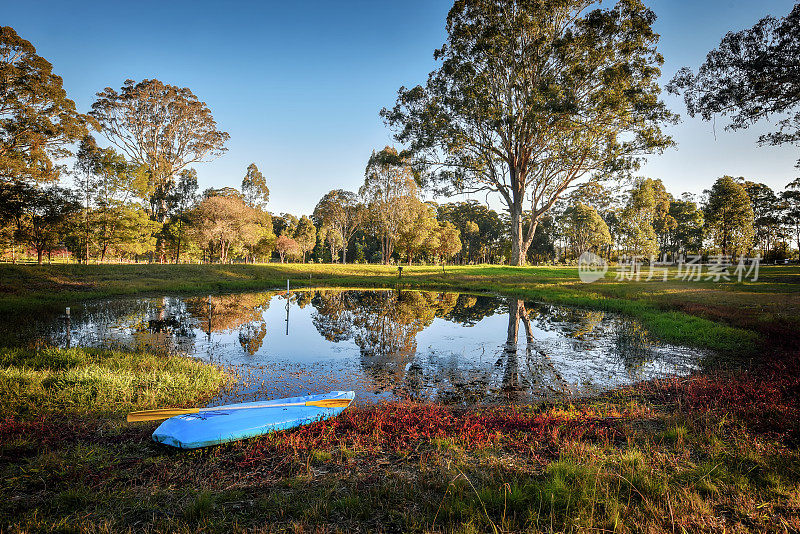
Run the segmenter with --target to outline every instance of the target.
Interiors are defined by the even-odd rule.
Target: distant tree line
[[[555,261],[571,261],[586,251],[596,252],[608,258],[617,259],[623,256],[636,256],[643,260],[675,261],[688,255],[760,256],[768,261],[784,260],[795,255],[800,232],[800,181],[794,181],[778,194],[765,184],[724,175],[699,197],[685,192],[677,198],[666,190],[660,179],[636,178],[627,190],[622,190],[617,183],[605,186],[600,182],[591,182],[580,185],[554,208],[552,216],[554,220],[553,243],[558,253]]]

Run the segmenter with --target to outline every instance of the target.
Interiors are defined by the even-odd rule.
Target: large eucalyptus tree
[[[381,112],[387,123],[396,130],[396,140],[406,144],[428,185],[446,194],[485,191],[498,193],[511,215],[512,264],[523,265],[540,219],[570,186],[584,177],[635,170],[642,155],[668,147],[672,140],[661,132],[662,125],[675,119],[659,98],[660,89],[656,82],[663,59],[656,49],[658,35],[651,29],[656,16],[638,0],[621,0],[610,9],[601,9],[591,0],[457,0],[447,18],[448,41],[434,55],[442,64],[430,74],[426,85],[400,89],[396,106]],[[532,222],[523,233],[526,217]]]
[[[361,227],[365,217],[365,208],[354,192],[338,189],[331,191],[324,195],[315,208],[312,216],[321,227],[325,227],[340,237],[342,248],[342,263],[346,263],[347,249],[354,235]]]

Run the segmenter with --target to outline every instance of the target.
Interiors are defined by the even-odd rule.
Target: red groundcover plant
[[[541,411],[528,407],[500,407],[466,410],[439,405],[402,402],[348,410],[336,418],[306,426],[290,432],[273,434],[253,442],[241,459],[240,466],[245,467],[286,452],[338,448],[344,448],[368,455],[386,452],[405,454],[413,452],[421,445],[439,439],[447,439],[467,449],[502,447],[539,458],[556,454],[559,441],[566,439],[610,439],[616,434],[612,426],[613,419],[588,409],[570,410],[552,409]]]

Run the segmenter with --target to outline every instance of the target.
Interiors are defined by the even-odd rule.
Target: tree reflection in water
[[[105,301],[73,310],[72,338],[75,345],[132,347],[137,349],[176,351],[234,366],[241,365],[265,376],[264,383],[292,394],[323,387],[355,389],[364,393],[449,403],[520,402],[573,394],[585,394],[657,376],[688,372],[700,358],[695,350],[655,344],[640,323],[614,314],[489,296],[423,291],[372,290],[360,291],[331,289],[216,296]],[[284,335],[284,303],[295,313],[289,338]],[[61,333],[63,322],[53,325]],[[269,309],[271,298],[279,303]]]
[[[143,309],[137,310],[134,315],[135,320],[130,321],[132,328],[133,349],[138,350],[144,350],[170,353],[190,349],[194,336],[191,318],[184,304],[180,299],[163,297],[155,308],[152,303],[146,304]]]
[[[267,332],[266,323],[262,321],[255,323],[249,323],[244,325],[240,328],[238,336],[239,342],[245,352],[251,356],[252,356],[258,352],[263,344]]]
[[[269,305],[275,293],[259,293],[255,294],[243,294],[189,298],[185,300],[187,310],[197,319],[200,329],[207,333],[210,339],[212,333],[239,329],[239,342],[243,350],[251,356],[258,352],[263,344],[267,329],[263,316]]]
[[[531,352],[529,348],[533,340],[533,335],[524,302],[516,299],[509,299],[509,318],[506,342],[501,358],[498,362],[502,366],[502,360],[505,359],[505,369],[503,375],[501,388],[508,401],[517,401],[524,389],[520,377],[517,351],[518,345],[519,323],[523,323],[525,330],[527,352]]]
[[[400,382],[416,353],[416,335],[432,322],[436,314],[436,308],[429,293],[385,291],[363,292],[322,291],[317,293],[314,302],[316,313],[313,322],[322,336],[331,341],[353,340],[360,349],[362,368],[381,386],[388,388]]]
[[[623,364],[629,374],[634,375],[640,375],[644,366],[657,358],[657,353],[646,329],[638,322],[625,318],[618,318],[614,332],[613,353]]]
[[[389,391],[396,396],[415,399],[434,397],[437,401],[449,403],[469,403],[490,401],[521,402],[532,397],[543,398],[572,394],[577,388],[562,377],[541,342],[535,338],[530,313],[536,316],[536,329],[556,331],[573,339],[573,350],[581,350],[581,343],[591,343],[604,316],[602,312],[565,309],[534,303],[531,313],[523,300],[511,299],[507,300],[508,322],[505,342],[495,366],[500,372],[493,372],[490,368],[465,366],[457,356],[427,359],[424,366],[417,360],[417,335],[439,318],[471,326],[498,311],[498,299],[461,294],[407,291],[346,292],[329,290],[316,292],[313,302],[315,309],[313,323],[321,335],[333,343],[352,339],[360,349],[361,365],[379,390]],[[520,323],[524,330],[524,356],[519,354]]]
[[[553,331],[572,341],[571,349],[575,351],[589,351],[595,349],[598,340],[608,336],[612,341],[609,350],[616,360],[622,364],[629,375],[639,375],[644,366],[658,358],[657,345],[653,342],[644,326],[636,320],[623,316],[614,316],[610,318],[602,311],[557,306],[541,303],[529,305],[529,315],[535,315],[537,327],[547,331]]]
[[[420,399],[425,396],[424,391],[431,383],[465,383],[456,366],[449,365],[436,370],[435,376],[425,376],[425,369],[414,361],[417,354],[417,335],[432,324],[436,317],[470,326],[498,310],[495,299],[450,293],[387,290],[365,292],[326,290],[316,292],[313,302],[316,312],[311,320],[324,339],[334,342],[351,340],[360,348],[361,366],[380,390],[389,391],[398,396]]]
[[[522,401],[524,397],[547,398],[572,393],[573,387],[563,378],[554,365],[552,360],[534,335],[529,312],[524,301],[517,299],[509,299],[509,318],[507,338],[502,355],[497,365],[502,366],[505,359],[505,365],[501,387],[505,400],[512,402]],[[519,349],[519,322],[523,324],[525,332],[525,357],[524,374],[520,372],[518,349]],[[536,319],[541,319],[542,315],[538,314]],[[545,325],[536,324],[540,328]]]

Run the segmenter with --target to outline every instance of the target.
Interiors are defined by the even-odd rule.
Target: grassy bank
[[[40,501],[80,503],[79,495],[91,493],[92,478],[124,462],[131,429],[124,422],[125,413],[132,410],[167,405],[193,405],[207,401],[228,379],[220,368],[185,357],[94,349],[29,348],[0,348],[0,482],[0,531],[49,531],[72,528],[67,516],[50,516],[47,520],[29,522],[25,510],[34,511],[34,519],[45,510],[38,508]]]
[[[796,401],[800,372],[778,365],[773,373],[753,372],[659,382],[575,404],[463,410],[434,405],[395,404],[349,408],[341,417],[295,430],[199,451],[178,451],[153,444],[149,435],[158,423],[121,424],[124,410],[191,401],[214,383],[214,373],[193,367],[172,371],[177,375],[212,374],[203,387],[186,380],[180,388],[163,388],[150,379],[152,368],[174,368],[143,355],[141,372],[134,372],[139,395],[106,393],[104,397],[117,403],[98,402],[72,407],[74,398],[91,398],[88,381],[74,385],[70,393],[40,397],[38,379],[29,387],[17,379],[16,391],[28,401],[9,405],[0,424],[0,530],[11,532],[58,531],[105,532],[367,531],[386,532],[585,532],[793,532],[800,528],[800,413]],[[4,352],[5,365],[36,370],[43,376],[63,372],[69,365],[42,365],[45,360],[104,362],[110,376],[117,371],[117,355],[76,355],[75,351],[34,353]],[[141,366],[122,364],[125,375]],[[117,391],[115,379],[102,391]],[[42,411],[25,408],[35,403],[43,404]]]
[[[400,283],[407,288],[489,292],[522,298],[623,313],[639,318],[652,333],[666,341],[730,352],[749,353],[765,340],[791,347],[800,342],[800,269],[795,267],[763,267],[758,282],[686,281],[676,279],[674,270],[667,281],[617,281],[611,271],[603,280],[590,284],[580,283],[576,267],[537,267],[467,266],[447,267],[445,273],[438,267],[405,267]],[[86,299],[141,294],[179,293],[194,294],[282,288],[290,278],[292,287],[338,286],[365,287],[390,287],[398,283],[397,268],[372,265],[332,265],[270,264],[264,265],[71,265],[35,266],[0,265],[0,313],[43,307],[58,307]]]
[[[43,347],[39,348],[0,348],[0,413],[26,418],[54,414],[73,417],[118,416],[136,408],[157,407],[165,404],[184,405],[202,400],[224,383],[225,377],[220,368],[180,356],[81,348],[65,349]]]

